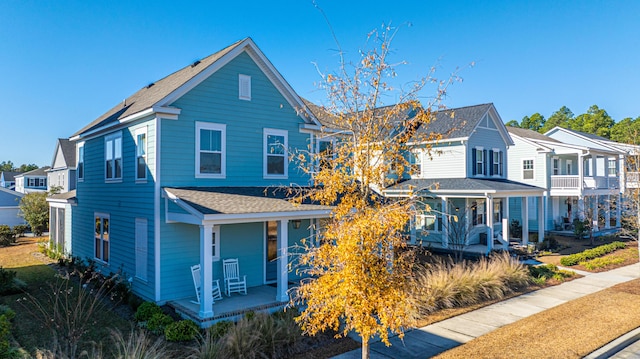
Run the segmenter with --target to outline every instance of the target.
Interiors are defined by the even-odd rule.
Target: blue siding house
[[[288,188],[309,186],[311,181],[290,157],[292,150],[315,148],[314,133],[320,129],[320,123],[251,39],[246,38],[141,89],[70,137],[76,144],[77,185],[73,211],[71,251],[73,255],[95,260],[105,272],[123,271],[131,278],[133,291],[144,299],[172,305],[181,313],[206,326],[219,319],[232,317],[246,310],[266,309],[288,301],[288,284],[298,279],[295,272],[289,270],[292,245],[314,234],[313,224],[320,218],[328,217],[332,208],[313,204],[295,205],[288,201]],[[248,294],[244,296],[234,294],[214,303],[211,295],[202,295],[198,305],[193,303],[196,297],[190,266],[201,265],[203,293],[211,293],[214,279],[224,282],[221,259],[238,258],[241,275],[247,275]]]
[[[527,213],[510,218],[509,203],[516,199],[520,201],[542,201],[544,189],[536,186],[507,179],[508,168],[507,149],[513,142],[493,104],[489,103],[439,111],[427,127],[420,130],[442,135],[442,140],[431,142],[432,152],[425,151],[425,144],[417,143],[411,154],[411,162],[416,169],[411,177],[382,191],[388,197],[419,196],[420,208],[416,208],[417,216],[411,227],[410,239],[412,243],[420,243],[434,249],[460,250],[485,254],[495,249],[507,249],[509,245],[509,224],[513,218],[524,224],[522,241],[525,245],[528,240],[528,229],[523,218],[530,218]],[[541,242],[544,237],[544,225],[537,226]],[[534,222],[545,216],[541,213],[533,213]]]

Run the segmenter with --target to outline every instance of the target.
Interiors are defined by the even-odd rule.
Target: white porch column
[[[486,196],[486,213],[485,220],[487,228],[487,252],[490,252],[493,248],[494,241],[493,236],[493,196]]]
[[[578,201],[578,219],[582,221],[584,221],[585,217],[585,210],[584,199],[583,195],[580,195]]]
[[[611,197],[610,195],[606,195],[606,206],[607,210],[605,212],[605,229],[607,229],[611,228],[610,223],[611,215],[610,217],[611,207]]]
[[[620,193],[617,194],[616,207],[616,228],[621,228],[621,217],[622,197]]]
[[[277,276],[277,289],[276,300],[282,302],[289,301],[288,290],[288,220],[285,219],[278,221],[277,234],[278,260],[277,261],[278,265]]]
[[[598,209],[599,205],[598,206],[599,200],[599,196],[595,195],[593,200],[591,204],[592,216],[591,215],[592,227],[592,231],[599,231],[598,219],[599,211]]]
[[[526,197],[522,197],[522,243],[523,245],[527,245],[529,241],[529,235],[528,220],[529,216],[528,211],[528,197],[524,196]]]
[[[502,234],[503,240],[507,243],[509,243],[510,234],[509,231],[509,223],[510,219],[509,210],[509,197],[505,197],[507,198],[503,198],[503,209],[502,230]]]
[[[544,240],[545,226],[546,222],[545,213],[546,213],[545,209],[545,205],[544,196],[539,196],[538,199],[538,211],[537,215],[538,221],[538,243],[542,243]]]
[[[205,225],[200,225],[200,255],[201,277],[201,282],[200,286],[201,290],[200,296],[201,300],[200,301],[199,316],[202,318],[206,318],[213,317],[213,305],[214,303],[212,293],[213,272],[212,255],[212,232],[213,226],[209,224]]]
[[[591,154],[591,174],[590,172],[591,177],[594,177],[594,182],[597,175],[597,155],[593,154]],[[596,187],[597,189],[597,185],[596,183]]]
[[[442,239],[441,241],[444,248],[448,248],[449,241],[448,234],[448,223],[451,223],[449,216],[448,206],[446,197],[442,197],[441,201],[442,211]],[[460,220],[462,219],[457,219]]]
[[[584,160],[583,156],[579,153],[578,160],[578,164],[579,186],[580,192],[582,192],[584,188]]]

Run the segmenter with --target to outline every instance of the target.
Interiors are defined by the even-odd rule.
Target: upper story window
[[[331,139],[320,139],[318,142],[318,147],[317,151],[318,155],[318,170],[332,167],[331,161],[335,158],[334,145],[334,141]]]
[[[560,160],[558,157],[554,157],[553,159],[552,157],[552,170],[553,175],[559,175],[560,173]]]
[[[417,177],[421,177],[422,173],[422,153],[420,152],[410,152],[409,155],[409,160],[412,172],[411,175]]]
[[[524,159],[522,162],[522,178],[525,179],[533,179],[534,177],[534,160],[532,159]]]
[[[608,162],[608,174],[614,176],[617,174],[616,165],[616,160],[614,159],[609,159]]]
[[[489,175],[496,176],[503,176],[503,152],[497,149],[489,150],[490,170]]]
[[[112,134],[105,137],[105,179],[108,181],[122,180],[123,165],[122,156],[122,132],[117,132],[119,133]]]
[[[84,143],[79,143],[77,149],[78,153],[77,154],[77,177],[78,181],[83,181],[84,179]]]
[[[239,74],[239,99],[244,100],[250,101],[251,99],[251,77],[247,75]]]
[[[472,171],[473,169],[472,175],[486,175],[486,171],[485,167],[487,155],[487,151],[480,147],[472,149],[472,160],[473,166]]]
[[[213,178],[224,178],[226,174],[226,125],[213,123],[197,122],[196,125],[196,177]]]
[[[288,134],[286,130],[264,129],[264,177],[271,178],[286,178],[288,175]]]
[[[141,129],[136,130],[135,134],[136,150],[136,181],[143,181],[147,179],[147,131],[146,127]]]
[[[95,224],[94,243],[94,254],[95,258],[101,261],[109,263],[110,243],[110,219],[108,214],[96,213],[94,217],[95,219],[94,226]]]

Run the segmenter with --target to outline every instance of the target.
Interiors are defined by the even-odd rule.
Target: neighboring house
[[[417,241],[434,248],[450,249],[454,246],[464,245],[466,251],[486,253],[494,249],[507,249],[509,244],[509,224],[511,219],[529,218],[525,210],[521,217],[510,218],[509,202],[513,199],[542,202],[544,190],[533,185],[507,179],[509,169],[507,149],[513,142],[493,104],[478,105],[440,111],[423,131],[443,134],[443,139],[433,144],[432,157],[418,144],[412,154],[412,161],[417,170],[415,176],[383,190],[384,194],[391,197],[413,195],[421,197],[420,201],[424,205],[416,210],[421,213],[413,224],[411,230],[411,242]],[[457,237],[449,223],[454,216],[462,217],[469,227],[465,243],[451,243]],[[538,226],[538,235],[541,241],[544,237],[544,226]],[[523,243],[528,241],[528,230],[524,225]],[[542,217],[542,213],[532,213],[534,220]]]
[[[15,191],[26,194],[26,193],[37,192],[43,192],[47,191],[47,175],[46,171],[51,167],[47,166],[30,171],[19,174],[15,176]]]
[[[2,171],[1,173],[0,171],[0,187],[9,189],[14,190],[15,188],[15,176],[21,173],[21,172]]]
[[[52,161],[51,168],[46,171],[47,175],[47,184],[49,190],[54,187],[58,188],[60,193],[67,192],[76,189],[76,151],[75,144],[67,139],[61,139],[63,138],[57,140],[56,147]]]
[[[251,39],[247,38],[143,88],[74,134],[70,140],[76,142],[77,186],[75,197],[60,199],[65,206],[74,202],[71,241],[71,255],[94,260],[105,273],[123,271],[131,278],[133,292],[145,299],[174,306],[176,310],[206,326],[217,320],[241,314],[243,310],[260,310],[281,305],[289,300],[288,283],[299,278],[295,271],[289,272],[289,249],[302,239],[314,235],[313,224],[317,219],[329,216],[331,208],[312,204],[295,205],[286,200],[289,186],[308,186],[311,179],[290,160],[290,150],[315,148],[313,132],[320,130],[320,124],[296,94]],[[198,263],[202,269],[201,287],[204,293],[211,293],[212,281],[217,278],[223,286],[223,271],[221,259],[238,257],[241,275],[247,275],[248,295],[240,300],[235,295],[214,303],[210,295],[201,296],[200,304],[191,303],[196,297],[190,267]]]
[[[19,204],[21,197],[22,199],[23,194],[1,187],[0,188],[0,225],[8,225],[12,227],[16,225],[22,224],[26,223],[24,219],[20,214]]]

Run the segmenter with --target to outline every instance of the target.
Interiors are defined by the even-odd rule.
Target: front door
[[[265,231],[265,280],[266,283],[276,282],[277,278],[277,221],[269,221],[265,223],[266,228]]]

